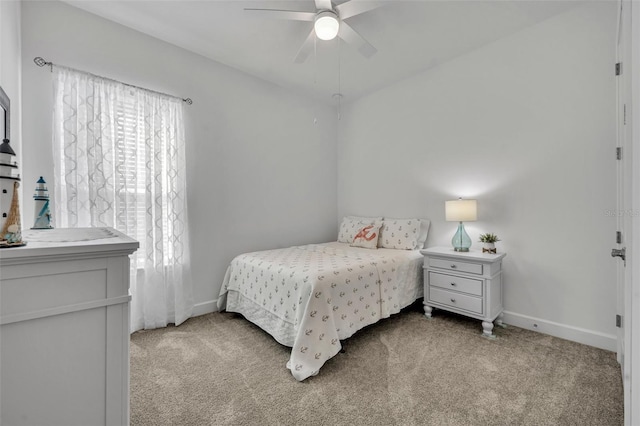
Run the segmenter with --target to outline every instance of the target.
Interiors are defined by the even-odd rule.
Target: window
[[[55,158],[55,216],[58,227],[113,227],[139,241],[140,247],[132,259],[131,283],[132,303],[131,307],[132,323],[131,330],[164,326],[171,322],[179,324],[189,317],[193,308],[191,283],[189,271],[185,147],[182,100],[137,88],[85,73],[56,66],[54,82],[54,152],[59,153]]]

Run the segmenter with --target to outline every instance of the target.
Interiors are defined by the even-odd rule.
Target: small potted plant
[[[492,253],[496,253],[495,242],[500,241],[497,235],[492,233],[484,233],[479,236],[479,241],[484,243],[483,249],[483,253],[485,252]]]

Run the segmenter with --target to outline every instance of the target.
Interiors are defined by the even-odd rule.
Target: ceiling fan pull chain
[[[314,55],[314,90],[318,89],[317,88],[317,41],[316,37],[313,37]],[[315,114],[314,121],[314,125],[317,125],[317,114]]]
[[[342,43],[340,39],[338,39],[338,94],[338,121],[342,120],[341,119],[341,101],[342,97],[341,88],[341,59],[342,47]]]

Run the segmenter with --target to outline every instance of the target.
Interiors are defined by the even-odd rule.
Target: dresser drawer
[[[483,265],[481,264],[442,259],[429,258],[429,267],[440,268],[455,271],[463,272],[481,275],[483,274]]]
[[[477,297],[457,293],[434,287],[429,287],[429,300],[446,306],[471,312],[479,314],[483,314],[482,299]]]
[[[449,289],[478,296],[482,296],[482,285],[483,281],[456,276],[432,272],[429,272],[429,282],[430,286],[441,287],[439,288]]]

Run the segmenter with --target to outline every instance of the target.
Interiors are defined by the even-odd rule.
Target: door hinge
[[[617,328],[621,328],[622,326],[622,316],[618,314],[616,316],[616,326]]]
[[[620,249],[612,249],[611,256],[614,257],[619,257],[623,260],[625,268],[626,266],[626,248],[624,247]]]
[[[616,231],[616,242],[617,244],[621,244],[622,242],[622,232],[620,231]]]
[[[617,160],[621,160],[622,158],[622,147],[616,147],[616,158]]]
[[[617,76],[621,75],[622,71],[622,65],[620,62],[615,64],[615,75]]]

